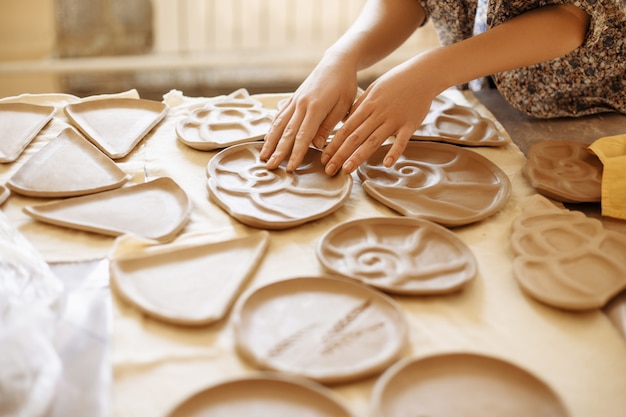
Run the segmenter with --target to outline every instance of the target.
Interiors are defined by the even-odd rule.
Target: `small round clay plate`
[[[418,416],[423,417],[555,417],[567,417],[569,414],[561,400],[549,386],[532,374],[508,362],[488,356],[468,353],[452,353],[431,356],[419,359],[406,359],[393,366],[378,380],[374,389],[372,415],[390,417]]]
[[[601,185],[603,166],[599,159],[588,151],[586,144],[572,141],[547,140],[537,143],[530,147],[526,163],[523,169],[523,173],[533,187],[540,193],[548,197],[559,201],[572,203],[585,202],[597,202],[601,200]]]
[[[210,387],[197,393],[177,406],[167,417],[289,417],[304,416],[327,417],[353,417],[335,397],[330,390],[312,382],[282,375],[267,374],[226,381]]]
[[[387,292],[403,294],[429,294],[450,292],[459,289],[476,275],[477,265],[475,258],[469,247],[451,231],[430,221],[403,217],[381,217],[361,219],[340,224],[327,232],[319,242],[317,249],[318,259],[326,268],[334,273],[358,280]]]
[[[383,165],[383,160],[391,145],[382,146],[356,170],[363,183],[363,188],[373,198],[406,216],[423,218],[447,226],[459,226],[479,221],[496,213],[505,205],[510,195],[511,187],[508,177],[497,165],[481,155],[471,150],[450,144],[427,142],[409,142],[403,154],[393,166],[388,168]]]
[[[320,151],[310,147],[301,166],[292,173],[287,172],[283,164],[274,170],[266,170],[264,161],[259,158],[262,142],[255,142],[236,145],[223,150],[213,157],[207,166],[208,188],[211,196],[219,206],[236,219],[249,226],[270,229],[282,229],[296,226],[326,216],[340,207],[350,196],[352,185],[352,177],[347,174],[340,174],[333,177],[326,175],[320,161]]]
[[[384,294],[355,281],[333,277],[299,277],[276,282],[257,289],[239,303],[234,316],[236,345],[240,354],[258,367],[303,376],[322,383],[335,383],[351,381],[380,372],[397,359],[406,342],[406,324],[403,316],[395,302]]]

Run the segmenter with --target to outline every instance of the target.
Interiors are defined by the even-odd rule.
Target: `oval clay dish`
[[[383,160],[391,145],[382,146],[358,168],[357,173],[363,182],[363,188],[373,198],[402,214],[407,216],[427,219],[445,226],[459,226],[469,224],[489,217],[503,208],[512,192],[509,178],[498,166],[478,153],[465,148],[449,144],[429,142],[410,142],[401,156],[393,166],[388,168],[383,165]]]
[[[358,280],[389,293],[408,294],[427,294],[446,293],[460,289],[464,284],[474,278],[477,272],[477,262],[469,247],[450,230],[427,220],[402,217],[382,217],[361,219],[340,224],[328,231],[319,242],[317,248],[317,257],[326,268],[334,273]]]
[[[396,417],[413,416],[444,417],[568,417],[569,413],[560,398],[548,385],[531,373],[509,362],[492,357],[470,353],[448,353],[429,356],[417,359],[408,358],[392,366],[377,382],[374,388],[372,406],[374,416]]]
[[[352,415],[328,388],[303,379],[272,373],[261,374],[225,381],[212,386],[193,395],[184,401],[168,414],[168,417],[295,417],[301,416],[330,417],[352,417]]]
[[[24,208],[24,212],[37,220],[55,225],[113,236],[128,233],[159,241],[170,241],[183,228],[188,219],[191,208],[191,204],[185,192],[170,178],[164,177],[146,183],[53,202]]]
[[[0,103],[0,148],[0,163],[6,163],[15,161],[43,128],[51,121],[56,112],[54,106],[46,106],[24,103]]]
[[[235,145],[221,151],[210,160],[207,169],[208,180],[207,185],[212,199],[224,210],[237,220],[249,226],[270,229],[282,229],[296,226],[326,216],[340,207],[350,196],[352,185],[352,176],[343,173],[329,178],[320,162],[320,151],[310,147],[301,166],[292,173],[287,172],[283,164],[274,170],[266,170],[264,161],[259,158],[262,142]]]
[[[238,351],[242,356],[260,368],[300,375],[322,383],[335,383],[351,381],[380,372],[396,360],[406,343],[407,331],[405,320],[399,308],[392,299],[373,289],[355,281],[333,277],[299,277],[271,283],[255,290],[238,304],[234,317],[235,340]]]
[[[168,108],[164,103],[151,100],[124,98],[106,98],[97,100],[85,101],[68,105],[64,108],[64,112],[72,124],[76,127],[91,141],[108,156],[113,159],[122,158],[132,151],[135,147],[167,114]]]
[[[101,152],[92,144],[71,128],[66,128],[55,138],[29,159],[23,165],[11,178],[7,185],[15,192],[26,196],[43,197],[69,197],[93,193],[118,188],[130,179],[130,175],[121,170],[115,163]]]
[[[587,144],[571,141],[546,140],[532,145],[529,150],[527,160],[523,168],[523,173],[533,187],[544,196],[560,201],[573,203],[586,202],[597,202],[601,200],[601,189],[603,166],[599,158],[588,151]]]

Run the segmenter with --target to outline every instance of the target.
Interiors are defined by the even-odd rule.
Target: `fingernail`
[[[326,165],[330,159],[330,156],[327,154],[323,153],[321,156],[320,161],[322,165]]]
[[[348,161],[344,164],[343,169],[344,171],[348,173],[352,173],[353,169],[354,171],[355,166],[354,162],[350,161]]]
[[[383,162],[384,166],[389,167],[393,165],[394,161],[392,157],[386,157]]]
[[[331,176],[335,174],[336,170],[336,166],[334,163],[330,163],[332,164],[327,165],[325,169],[326,174],[331,175]]]

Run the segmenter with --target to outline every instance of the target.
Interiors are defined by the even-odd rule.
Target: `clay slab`
[[[385,292],[403,294],[427,294],[446,293],[460,289],[464,284],[474,278],[477,272],[476,259],[468,246],[449,230],[430,221],[403,217],[382,217],[378,218],[366,218],[339,224],[327,232],[317,244],[317,257],[325,268],[334,273],[361,281]]]
[[[24,195],[38,197],[67,197],[88,194],[112,189],[120,187],[131,178],[110,159],[101,152],[92,144],[71,128],[67,128],[28,160],[11,178],[7,185],[15,192]]]
[[[601,200],[601,186],[603,166],[600,160],[587,150],[587,144],[571,141],[547,140],[533,144],[529,149],[527,160],[523,168],[523,173],[533,187],[544,196],[560,201],[573,203],[584,202],[597,202]]]
[[[373,198],[406,216],[427,219],[445,226],[460,226],[484,219],[496,213],[505,206],[511,192],[511,186],[508,177],[499,167],[483,156],[466,148],[448,144],[429,142],[409,142],[403,154],[393,166],[388,168],[383,165],[383,159],[391,145],[382,146],[358,168],[357,173],[363,182],[363,188]]]
[[[86,101],[66,106],[63,110],[71,123],[108,156],[113,159],[119,159],[131,152],[135,147],[167,114],[168,108],[164,103],[150,100],[123,98],[107,98],[98,100]]]
[[[0,138],[0,163],[6,163],[15,161],[21,154],[26,147],[55,115],[55,108],[52,106],[46,106],[23,103],[0,103]]]
[[[380,372],[397,359],[406,342],[406,324],[401,312],[393,300],[381,293],[355,281],[331,277],[299,277],[272,283],[255,290],[239,303],[234,316],[235,341],[240,354],[259,368],[299,375],[323,383],[334,383],[351,381]]]
[[[128,258],[111,260],[110,267],[112,281],[119,294],[126,300],[150,316],[169,323],[187,325],[205,325],[223,319],[248,278],[254,272],[266,249],[270,235],[265,230],[245,237],[207,244],[167,249]]]
[[[376,383],[373,396],[373,415],[389,417],[419,416],[438,417],[529,417],[568,417],[569,413],[561,400],[551,388],[536,376],[513,364],[493,357],[468,353],[452,353],[429,356],[419,359],[408,358],[398,363],[388,370]]]
[[[4,185],[0,185],[0,205],[1,205],[7,200],[10,195],[10,190],[6,187]]]
[[[208,189],[211,197],[217,204],[234,218],[249,226],[270,229],[282,229],[292,227],[326,216],[340,207],[350,196],[352,185],[352,176],[345,174],[340,174],[333,177],[326,175],[320,161],[320,151],[310,147],[301,166],[292,173],[287,172],[283,164],[274,170],[268,170],[259,155],[263,142],[255,142],[232,146],[221,151],[211,159],[207,167]]]
[[[611,322],[624,339],[626,339],[626,291],[623,291],[611,300],[603,309],[603,311],[607,316]]]
[[[527,204],[523,213],[514,220],[511,243],[514,254],[513,268],[514,276],[522,289],[533,298],[554,307],[570,310],[584,310],[602,307],[612,298],[626,287],[626,264],[623,257],[626,252],[626,235],[613,231],[604,229],[602,224],[598,219],[588,218],[581,212],[557,208],[543,196],[534,196]]]
[[[293,417],[299,416],[332,417],[353,417],[341,403],[327,388],[311,382],[282,375],[267,373],[268,374],[230,380],[217,384],[197,393],[186,400],[169,413],[168,417]]]
[[[188,219],[191,207],[190,201],[184,191],[170,178],[164,177],[146,183],[84,196],[74,197],[63,200],[24,208],[24,212],[37,220],[55,225],[114,236],[130,233],[149,239],[166,242],[173,239],[184,226]]]

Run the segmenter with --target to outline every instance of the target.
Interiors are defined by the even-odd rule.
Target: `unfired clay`
[[[37,135],[52,119],[56,112],[54,107],[23,103],[0,103],[0,163],[6,163],[15,161],[21,154],[27,146]]]
[[[603,311],[607,316],[618,332],[626,339],[626,291],[623,291],[609,301],[609,303],[603,308]]]
[[[10,191],[6,186],[2,185],[0,185],[0,206],[7,200],[10,195]]]
[[[381,217],[379,218],[366,218],[339,224],[327,232],[318,243],[317,252],[318,259],[331,272],[355,279],[390,293],[413,294],[429,294],[450,292],[459,289],[476,275],[477,271],[476,259],[468,246],[449,230],[430,221],[403,217]]]
[[[151,100],[123,98],[106,98],[71,104],[65,107],[64,111],[71,123],[108,156],[113,159],[122,158],[132,151],[135,147],[165,116],[168,110],[167,106],[163,103]]]
[[[67,128],[28,160],[11,178],[7,185],[15,192],[23,195],[39,197],[67,197],[93,193],[120,187],[131,178],[110,159],[101,152],[72,128]]]
[[[309,221],[323,217],[338,209],[349,197],[352,185],[352,176],[343,173],[330,177],[324,173],[324,168],[320,162],[320,151],[310,147],[301,166],[292,173],[287,172],[283,164],[274,170],[265,169],[265,162],[258,158],[263,142],[255,142],[232,146],[220,152],[212,158],[207,167],[208,187],[212,199],[234,218],[249,226],[270,229],[283,229],[299,225]]]
[[[271,283],[255,290],[239,303],[234,316],[235,341],[240,354],[257,367],[299,375],[324,383],[334,383],[351,381],[380,372],[397,359],[406,342],[406,325],[404,317],[395,302],[383,294],[355,281],[331,277],[299,277]]]
[[[504,207],[511,192],[510,182],[506,174],[497,166],[485,157],[471,150],[450,144],[427,142],[409,142],[403,154],[393,166],[388,168],[383,165],[383,160],[391,145],[382,146],[358,168],[357,173],[363,181],[363,188],[370,196],[405,216],[422,218],[436,222],[445,226],[459,226],[475,222],[491,216]]]
[[[511,243],[515,256],[513,267],[514,276],[523,290],[536,299],[551,306],[571,310],[582,310],[602,307],[614,296],[626,287],[626,264],[623,259],[626,252],[626,235],[613,231],[605,230],[599,220],[586,217],[582,212],[559,209],[544,197],[538,195],[531,198],[522,214],[514,221]]]

